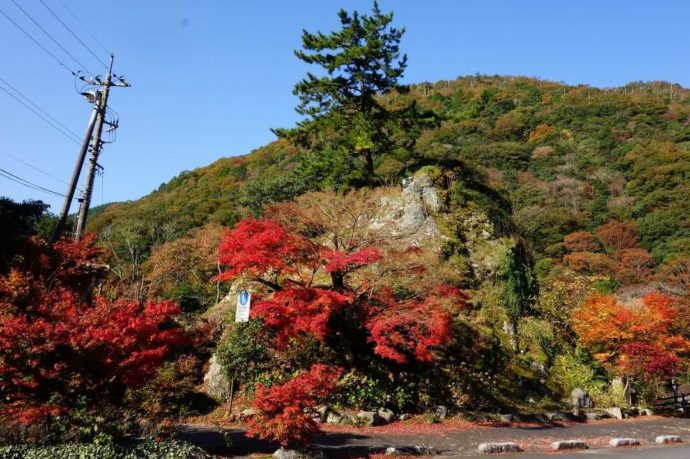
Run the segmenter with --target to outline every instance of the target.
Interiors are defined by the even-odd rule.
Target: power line
[[[60,59],[39,42],[28,32],[21,26],[16,22],[2,10],[0,10],[0,14],[1,14],[38,46],[47,54],[56,61],[59,65],[63,67],[73,75],[76,76],[77,74],[63,63]]]
[[[16,161],[21,163],[42,174],[66,185],[69,185],[69,183],[41,169],[28,162],[21,159],[5,151],[0,150],[0,154],[2,154]]]
[[[91,49],[85,42],[81,40],[63,20],[42,0],[39,0],[42,5],[67,29],[73,37],[87,49],[91,54],[93,56],[107,69],[107,64],[95,53]],[[12,0],[13,2],[16,0]]]
[[[77,59],[64,47],[44,28],[23,8],[15,0],[11,0],[14,5],[25,15],[54,43],[64,52],[79,66],[85,71],[89,74],[94,74],[90,71]]]
[[[66,131],[77,139],[79,139],[79,135],[74,132],[57,119],[51,115],[14,87],[0,76],[0,82],[1,82],[34,107],[57,124]]]
[[[0,176],[19,184],[35,190],[44,192],[50,194],[64,197],[64,194],[49,189],[33,183],[14,174],[1,168],[0,169]]]
[[[81,25],[81,26],[98,45],[108,54],[112,53],[106,46],[101,43],[98,39],[91,31],[75,14],[68,6],[63,0],[58,0],[62,5],[66,11],[70,14],[75,21]]]
[[[9,91],[7,89],[0,85],[0,90],[4,92],[14,99],[28,110],[31,112],[64,136],[76,144],[80,144],[80,142],[74,138],[72,134],[60,127],[49,119],[33,108],[25,102]]]

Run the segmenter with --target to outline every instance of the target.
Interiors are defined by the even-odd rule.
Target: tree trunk
[[[335,271],[331,273],[331,277],[333,288],[336,291],[340,291],[344,290],[344,277],[343,273],[336,271]]]
[[[366,163],[367,183],[372,186],[374,174],[374,169],[373,156],[371,150],[367,148],[364,152]]]

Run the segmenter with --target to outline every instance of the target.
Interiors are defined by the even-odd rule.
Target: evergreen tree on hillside
[[[376,161],[383,154],[414,143],[393,134],[407,123],[402,120],[412,114],[419,117],[419,112],[408,107],[398,111],[393,111],[382,106],[377,97],[402,88],[398,84],[407,65],[407,56],[400,53],[399,44],[405,30],[392,27],[393,13],[383,14],[375,1],[371,15],[350,14],[343,9],[338,13],[342,29],[328,34],[302,31],[303,49],[295,52],[296,56],[305,63],[319,65],[325,72],[321,77],[309,72],[303,80],[296,84],[293,93],[301,99],[296,111],[307,117],[293,129],[277,129],[276,134],[293,139],[311,151],[303,159],[303,169],[322,184],[329,186],[359,182],[371,184],[375,176]]]
[[[16,202],[9,198],[4,197],[0,197],[0,273],[4,272],[10,260],[14,254],[11,249],[13,244],[17,238],[24,236],[30,236],[35,234],[39,228],[41,221],[45,216],[48,205],[41,201],[33,200],[27,200],[23,202]]]

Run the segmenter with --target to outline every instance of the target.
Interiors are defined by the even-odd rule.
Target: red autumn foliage
[[[303,237],[291,234],[282,226],[278,223],[270,220],[259,220],[247,218],[237,223],[234,229],[226,234],[219,247],[219,261],[229,268],[217,277],[222,280],[229,280],[242,273],[258,276],[268,273],[278,276],[296,272],[297,264],[313,261],[318,253],[310,242]]]
[[[679,294],[687,297],[690,293],[690,258],[686,257],[682,257],[667,262],[662,265],[657,276],[658,279],[666,284],[676,292]]]
[[[329,321],[333,313],[345,306],[351,298],[346,295],[331,290],[316,288],[287,288],[278,291],[269,299],[257,301],[252,310],[253,317],[260,317],[265,324],[276,332],[277,344],[282,347],[291,338],[303,333],[310,334],[319,340],[324,340],[330,331]]]
[[[5,404],[3,415],[25,425],[39,421],[46,416],[68,412],[76,406],[76,397],[85,398],[91,408],[119,400],[125,388],[139,386],[152,376],[172,348],[184,342],[187,338],[180,328],[170,325],[170,318],[179,312],[179,308],[171,302],[140,304],[122,301],[110,302],[99,296],[89,301],[84,289],[102,269],[95,261],[98,252],[92,236],[80,243],[61,241],[53,246],[37,239],[27,241],[24,261],[0,279],[0,388]]]
[[[256,394],[252,404],[258,412],[248,420],[248,435],[259,438],[279,442],[282,446],[304,445],[314,433],[318,432],[318,426],[313,417],[313,413],[318,403],[332,394],[342,373],[341,369],[320,364],[316,364],[284,384],[278,384],[267,388],[261,383],[257,384]]]
[[[568,252],[594,252],[599,249],[598,245],[592,233],[583,231],[572,233],[564,237],[564,246]]]
[[[230,268],[218,277],[229,281],[243,274],[263,284],[270,292],[257,299],[252,308],[252,318],[260,320],[275,338],[274,346],[280,351],[300,342],[299,338],[309,336],[328,346],[336,346],[347,362],[368,361],[386,359],[386,365],[431,362],[434,350],[449,342],[451,334],[451,313],[466,308],[467,293],[449,285],[427,285],[424,290],[425,294],[414,300],[397,301],[390,291],[375,281],[381,271],[411,274],[419,272],[415,264],[400,262],[400,253],[369,245],[358,246],[354,237],[344,250],[340,245],[315,242],[293,233],[274,221],[249,219],[241,222],[226,235],[219,249],[220,260]],[[262,438],[277,440],[283,444],[303,442],[318,428],[307,411],[315,406],[314,400],[328,395],[333,389],[336,376],[323,365],[317,365],[289,382],[269,389],[259,385],[254,403],[260,413],[251,422],[251,433]],[[413,248],[408,255],[415,256],[422,250]],[[363,346],[367,341],[373,346]]]
[[[606,255],[601,253],[585,252],[575,252],[564,256],[563,261],[571,268],[579,273],[592,274],[606,274],[611,272],[615,267],[615,261]]]
[[[618,253],[619,263],[617,270],[617,278],[622,282],[627,284],[645,281],[651,274],[651,268],[654,264],[653,258],[649,252],[642,248],[630,248],[623,249]]]
[[[658,377],[670,377],[678,373],[681,368],[681,361],[677,356],[670,352],[657,346],[645,343],[635,342],[623,345],[620,350],[621,356],[619,361],[619,365],[624,375],[634,377],[641,380],[646,380]]]
[[[445,343],[450,335],[450,314],[431,298],[423,302],[410,302],[394,305],[390,305],[371,317],[366,326],[370,334],[369,340],[374,344],[374,353],[400,364],[406,363],[412,360],[423,361],[432,361],[432,349]]]
[[[612,251],[617,252],[621,250],[637,247],[639,243],[639,238],[636,229],[629,223],[612,220],[603,225],[598,228],[597,233],[598,237],[606,247]]]
[[[380,250],[368,247],[354,252],[348,253],[344,251],[333,251],[326,254],[328,261],[325,267],[327,273],[337,272],[346,273],[354,269],[374,263],[382,259],[382,254]]]

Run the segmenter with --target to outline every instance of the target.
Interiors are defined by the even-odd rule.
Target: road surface
[[[477,454],[477,446],[483,442],[515,442],[525,450],[514,457],[555,457],[550,448],[551,442],[558,440],[579,439],[586,441],[591,449],[575,453],[556,453],[558,457],[570,457],[584,459],[588,457],[641,458],[690,458],[690,419],[650,416],[631,419],[594,421],[582,423],[519,424],[492,426],[444,423],[440,424],[416,424],[401,422],[386,426],[362,428],[351,427],[347,428],[327,426],[328,431],[314,438],[314,446],[332,458],[363,458],[375,453],[382,453],[387,446],[428,445],[438,450],[440,458],[487,457]],[[186,426],[181,435],[182,439],[200,446],[210,453],[223,457],[244,457],[254,454],[269,454],[277,450],[278,445],[246,438],[243,431],[238,429],[222,429],[210,426]],[[641,448],[609,448],[609,440],[615,437],[636,438],[641,441]],[[678,435],[689,443],[680,445],[656,446],[654,439],[660,435]],[[231,447],[226,443],[225,438],[231,439]]]

